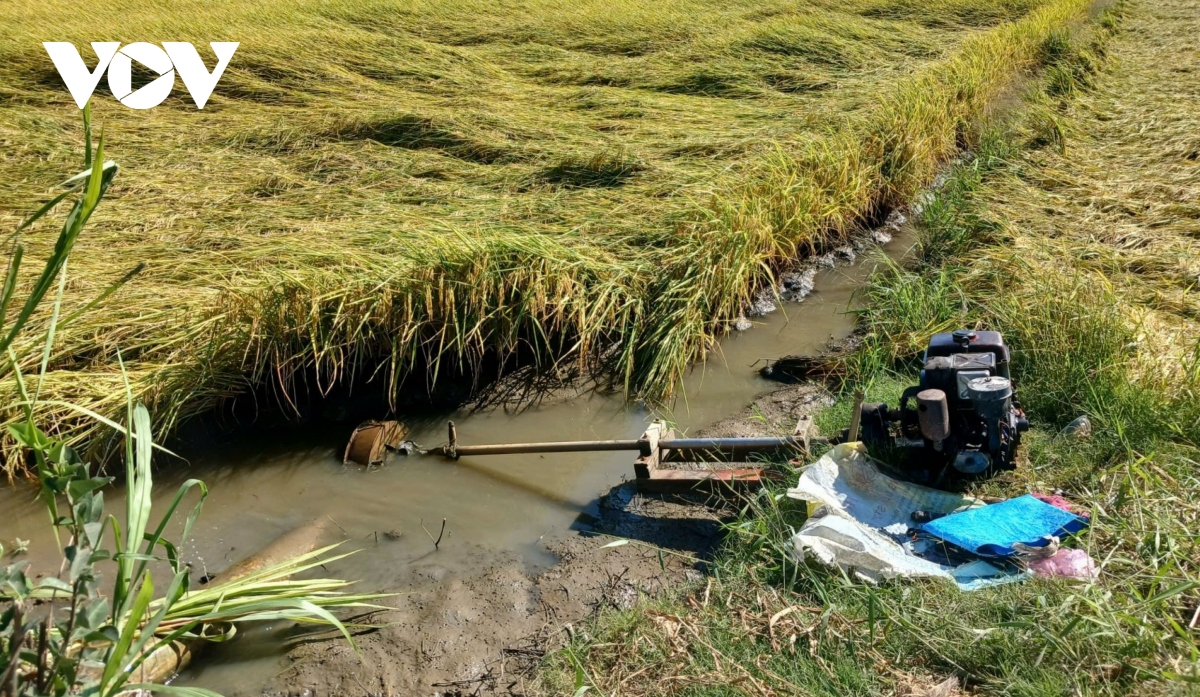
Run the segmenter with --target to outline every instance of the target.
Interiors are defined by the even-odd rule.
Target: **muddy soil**
[[[546,542],[546,549],[561,561],[539,574],[528,574],[516,555],[480,553],[478,574],[446,574],[445,583],[415,583],[417,590],[385,601],[393,609],[374,618],[386,626],[358,635],[359,656],[343,641],[315,641],[299,645],[286,656],[287,665],[266,688],[266,694],[293,697],[424,695],[527,695],[534,689],[531,683],[538,661],[548,652],[561,646],[576,624],[606,607],[629,608],[640,600],[705,582],[706,564],[722,540],[722,523],[734,517],[733,503],[704,495],[670,496],[639,494],[631,481],[611,489],[601,500],[600,515],[589,531]],[[761,395],[739,412],[705,429],[701,435],[728,436],[790,433],[799,417],[829,404],[829,395],[816,385],[794,385]],[[437,579],[437,566],[423,570]],[[620,538],[631,542],[609,547]]]

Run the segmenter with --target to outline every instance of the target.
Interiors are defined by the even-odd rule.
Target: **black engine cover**
[[[891,411],[884,405],[864,405],[862,417],[864,441],[891,445],[888,423],[898,423],[896,444],[907,446],[910,472],[917,481],[941,481],[947,476],[978,476],[986,474],[973,465],[977,463],[989,472],[1015,468],[1014,457],[1021,433],[1028,425],[1016,399],[997,402],[976,394],[984,402],[974,403],[968,387],[972,380],[983,378],[1010,378],[1010,351],[999,332],[960,330],[933,335],[926,350],[918,384],[903,391],[898,411]],[[931,389],[939,390],[945,394],[949,420],[949,436],[935,443],[922,434],[915,402],[918,393]]]

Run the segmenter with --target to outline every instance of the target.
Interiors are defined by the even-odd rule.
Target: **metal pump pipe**
[[[735,459],[739,459],[758,454],[776,453],[789,450],[802,450],[806,448],[805,439],[800,436],[780,437],[693,438],[680,438],[659,440],[659,449],[663,452],[665,461],[688,461],[702,455],[717,453]],[[808,444],[825,441],[819,438],[809,438]]]
[[[567,452],[614,451],[638,451],[644,456],[652,453],[649,441],[641,439],[544,442],[482,445],[458,445],[456,436],[445,446],[432,452],[456,459],[465,456]],[[687,438],[666,439],[658,441],[658,449],[664,452],[669,451],[670,459],[674,459],[716,452],[734,457],[793,448],[800,449],[805,448],[805,439],[799,436],[781,437]],[[808,443],[828,442],[821,438],[809,438]]]
[[[451,453],[451,446],[443,448],[441,454],[453,457],[484,455],[567,452],[641,450],[644,443],[649,450],[649,444],[638,440],[595,440],[589,441],[540,442],[481,445],[454,445]]]

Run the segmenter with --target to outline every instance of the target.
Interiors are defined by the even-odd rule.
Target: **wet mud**
[[[358,636],[359,655],[342,641],[314,641],[301,644],[287,654],[265,692],[278,697],[309,697],[341,695],[536,695],[535,670],[543,655],[562,646],[578,623],[604,608],[628,609],[644,598],[706,583],[706,564],[722,540],[722,524],[735,518],[737,502],[700,494],[680,495],[639,494],[631,481],[612,488],[600,501],[598,518],[589,532],[545,541],[545,550],[560,559],[554,566],[533,575],[522,570],[521,561],[506,553],[492,556],[480,549],[478,573],[463,575],[433,565],[424,572],[435,582],[389,601],[394,609],[373,619],[386,625]],[[792,385],[760,395],[738,413],[701,430],[698,435],[733,436],[788,433],[798,419],[828,405],[833,399],[819,385]],[[202,684],[203,672],[189,677]]]

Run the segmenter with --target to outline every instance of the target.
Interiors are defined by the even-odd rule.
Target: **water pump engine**
[[[952,333],[935,333],[927,347],[918,385],[907,388],[902,394],[898,410],[883,404],[863,404],[860,419],[863,441],[872,446],[907,449],[906,469],[913,480],[923,482],[941,481],[947,477],[973,478],[1015,468],[1015,457],[1021,434],[1030,426],[1015,397],[1009,369],[1010,352],[999,332],[959,330]]]

